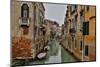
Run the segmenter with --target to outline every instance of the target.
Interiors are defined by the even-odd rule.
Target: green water
[[[54,39],[53,39],[48,42],[48,46],[50,46],[50,50],[48,51],[47,56],[45,59],[39,60],[33,61],[35,62],[30,62],[30,64],[45,64],[58,63],[62,63],[73,62],[77,62],[78,60],[72,55],[67,51],[60,45],[59,46],[59,42]]]

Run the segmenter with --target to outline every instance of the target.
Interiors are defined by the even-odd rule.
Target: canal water
[[[59,46],[59,42],[57,40],[53,39],[52,39],[48,42],[48,46],[50,46],[50,49],[47,53],[47,54],[46,58],[45,58],[41,60],[37,60],[29,62],[28,66],[29,65],[40,64],[45,64],[58,63],[62,63],[73,62],[77,62],[78,60],[72,55],[67,51],[60,45]]]

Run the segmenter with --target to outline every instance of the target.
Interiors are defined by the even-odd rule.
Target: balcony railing
[[[29,28],[30,23],[30,19],[29,18],[21,17],[19,19],[19,25],[22,26],[28,26]]]

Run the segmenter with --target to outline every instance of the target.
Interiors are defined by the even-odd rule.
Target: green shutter
[[[89,35],[89,22],[83,22],[83,35]]]

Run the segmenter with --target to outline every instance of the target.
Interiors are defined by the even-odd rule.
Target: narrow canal
[[[72,55],[67,51],[60,45],[59,46],[59,42],[57,40],[53,39],[48,42],[48,46],[50,46],[50,49],[47,53],[47,57],[46,58],[41,60],[36,60],[31,62],[30,61],[28,65],[41,64],[45,64],[58,63],[62,63],[73,62],[77,62],[78,60]]]
[[[51,39],[50,41],[49,39],[48,46],[50,46],[50,49],[47,53],[47,54],[46,58],[40,60],[38,59],[30,61],[21,61],[18,63],[14,64],[14,66],[25,66],[23,65],[27,66],[32,65],[45,64],[59,63],[64,63],[73,62],[77,62],[78,60],[72,55],[62,47],[56,39]]]

